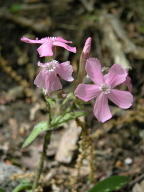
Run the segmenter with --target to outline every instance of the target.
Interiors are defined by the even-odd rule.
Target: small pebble
[[[128,157],[128,159],[127,157],[124,162],[126,165],[130,165],[134,162],[133,161],[132,159]]]

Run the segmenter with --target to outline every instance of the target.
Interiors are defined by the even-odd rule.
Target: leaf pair
[[[25,141],[22,147],[23,148],[29,146],[42,132],[46,131],[50,131],[55,130],[60,127],[65,123],[69,121],[70,120],[78,118],[78,117],[86,115],[86,113],[84,112],[78,111],[80,112],[70,112],[63,115],[60,115],[56,117],[56,118],[52,120],[50,126],[47,125],[49,124],[45,121],[43,121],[39,123],[35,126],[34,127],[32,131],[28,137]]]

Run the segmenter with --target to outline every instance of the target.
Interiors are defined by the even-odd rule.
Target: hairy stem
[[[33,185],[33,190],[32,191],[34,192],[38,185],[41,174],[43,170],[44,162],[45,158],[48,145],[50,141],[50,138],[51,132],[46,132],[44,139],[43,148],[43,149],[41,153],[40,158],[37,169],[35,179]]]
[[[41,174],[43,170],[45,157],[46,157],[46,153],[48,145],[50,141],[51,133],[50,131],[47,131],[44,137],[43,149],[41,153],[38,165],[36,172],[36,173],[32,189],[32,192],[35,192],[36,187],[37,188]],[[46,102],[48,111],[48,127],[50,126],[51,120],[51,110],[50,105],[46,97],[45,98]]]

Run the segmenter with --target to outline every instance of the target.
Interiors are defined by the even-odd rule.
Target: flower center
[[[103,94],[109,94],[111,91],[111,89],[109,85],[105,84],[101,86],[101,90],[105,93]]]
[[[56,40],[56,37],[49,37],[50,40]]]
[[[58,64],[59,63],[55,60],[52,61],[46,64],[45,69],[46,67],[46,71],[47,70],[50,72],[55,71],[56,68]]]
[[[52,42],[56,40],[58,38],[56,37],[46,37],[46,39],[48,42]]]

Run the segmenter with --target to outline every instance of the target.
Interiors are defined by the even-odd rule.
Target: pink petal
[[[125,82],[124,83],[128,88],[129,91],[132,92],[132,87],[131,78],[128,76],[127,75]]]
[[[82,100],[86,101],[86,102],[96,97],[100,94],[100,90],[98,86],[97,85],[85,84],[79,84],[75,91],[75,96],[76,96]]]
[[[126,109],[131,107],[133,103],[133,97],[131,93],[127,91],[123,91],[115,89],[112,89],[110,94],[108,94],[108,97],[110,100],[121,108]]]
[[[62,38],[63,37],[58,37],[57,36],[56,41],[59,41],[65,43],[72,43],[72,41],[68,41]]]
[[[104,122],[108,120],[112,117],[112,115],[110,111],[110,109],[108,105],[108,100],[106,95],[102,93],[97,97],[96,102],[94,106],[94,114],[98,120],[99,121],[103,123]]]
[[[59,64],[56,70],[56,71],[61,77],[63,79],[67,81],[73,81],[74,79],[72,76],[73,71],[72,66],[71,66],[69,61]]]
[[[38,40],[36,37],[36,40],[32,40],[26,37],[22,37],[21,40],[22,41],[26,43],[41,43],[41,40]]]
[[[46,42],[42,44],[37,50],[40,56],[40,57],[49,56],[53,56],[52,46],[52,42]]]
[[[34,81],[34,83],[37,87],[45,89],[46,87],[45,82],[45,78],[47,74],[48,73],[44,70],[41,70],[36,77]]]
[[[72,47],[62,42],[58,41],[54,41],[53,44],[53,45],[62,47],[71,52],[76,53],[76,47]]]
[[[61,89],[62,89],[62,85],[60,81],[55,72],[48,72],[48,74],[45,79],[45,82],[46,88],[45,88],[48,93],[54,91]]]
[[[109,70],[108,74],[105,75],[105,79],[106,83],[112,87],[113,88],[117,86],[118,85],[119,85],[125,81],[127,76],[127,71],[121,67],[122,66],[118,64],[114,64]]]
[[[87,38],[87,39],[84,46],[82,53],[83,53],[85,57],[89,57],[88,56],[90,53],[91,48],[91,44],[92,38],[91,37]]]
[[[101,85],[102,84],[104,83],[104,79],[103,75],[101,71],[101,65],[98,59],[94,58],[89,58],[86,63],[86,69],[87,73],[91,80],[97,84]]]
[[[55,72],[50,72],[45,70],[41,70],[37,76],[34,81],[34,84],[38,86],[37,87],[44,89],[46,89],[44,90],[48,93],[56,90],[62,89],[62,85],[61,84],[58,77],[57,76]]]
[[[80,56],[79,70],[78,75],[78,83],[81,83],[82,82],[84,78],[86,73],[85,68],[86,62],[89,57],[90,53],[91,45],[91,40],[92,40],[90,36],[89,39],[88,37],[85,43],[84,47]]]

